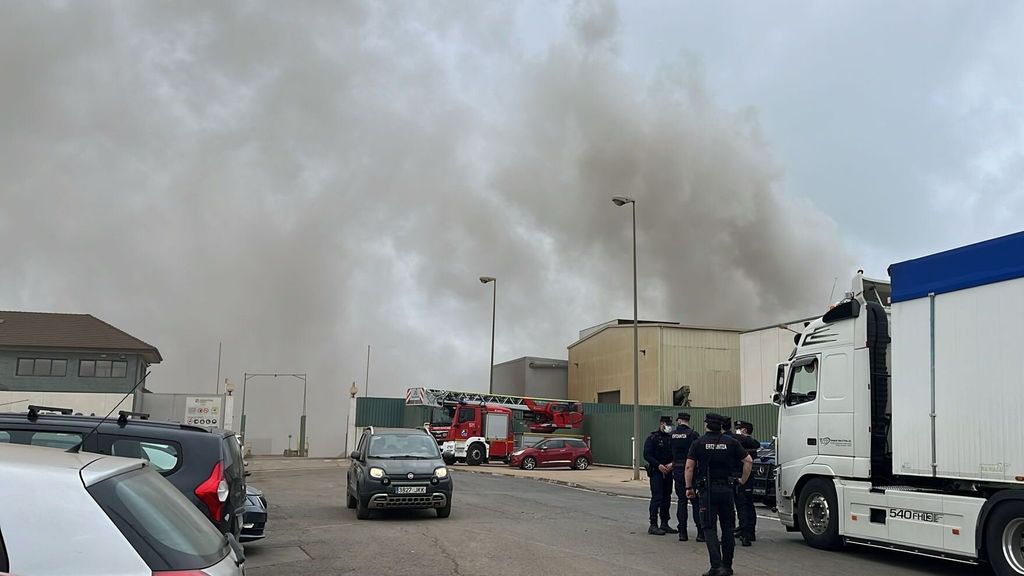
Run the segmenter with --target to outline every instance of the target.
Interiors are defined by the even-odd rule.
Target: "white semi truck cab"
[[[970,563],[988,562],[998,575],[1024,575],[1024,430],[1020,425],[1024,409],[1024,236],[1023,232],[890,266],[890,281],[868,279],[858,272],[846,297],[795,337],[796,346],[788,362],[778,365],[775,402],[779,407],[776,486],[780,521],[816,548],[834,549],[849,544],[887,548]]]

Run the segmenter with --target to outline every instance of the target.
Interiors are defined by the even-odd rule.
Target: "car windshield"
[[[372,436],[370,443],[368,457],[373,458],[384,458],[399,459],[403,458],[418,459],[436,459],[440,457],[435,439],[424,434],[388,434]]]

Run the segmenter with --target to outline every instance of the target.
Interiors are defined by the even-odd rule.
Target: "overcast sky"
[[[4,2],[0,8],[0,247],[0,309],[91,313],[159,347],[164,357],[150,384],[157,391],[213,391],[219,341],[224,343],[223,374],[239,382],[243,372],[309,372],[310,426],[314,454],[339,453],[348,386],[364,379],[366,344],[374,345],[370,394],[398,396],[409,385],[486,389],[492,289],[477,282],[478,275],[498,276],[496,360],[532,355],[563,357],[579,330],[615,317],[631,317],[630,213],[609,201],[617,193],[637,198],[641,317],[717,326],[751,327],[820,313],[837,276],[841,292],[858,266],[879,277],[892,262],[1019,230],[1024,219],[1024,34],[1024,4],[1013,2],[682,2],[486,3],[468,2]],[[297,385],[259,380],[246,407],[262,433],[279,438],[298,416]]]

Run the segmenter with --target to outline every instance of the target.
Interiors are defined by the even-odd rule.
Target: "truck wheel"
[[[536,460],[533,456],[525,457],[521,463],[520,467],[525,470],[533,470],[536,466]]]
[[[989,561],[995,574],[999,576],[1024,575],[1024,502],[1018,501],[1009,501],[998,506],[991,514],[986,524],[986,549]]]
[[[466,463],[471,466],[478,466],[484,462],[486,451],[482,444],[478,443],[474,443],[468,448],[466,456]]]
[[[356,515],[357,519],[362,520],[368,519],[370,516],[370,511],[368,507],[368,503],[364,502],[361,498],[357,498],[356,509]]]
[[[839,513],[837,498],[833,484],[824,479],[816,478],[808,482],[800,492],[799,502],[797,511],[799,527],[804,539],[810,546],[821,549],[834,550],[842,548],[842,541],[838,533]]]

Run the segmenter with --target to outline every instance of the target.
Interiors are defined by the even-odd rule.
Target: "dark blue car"
[[[776,475],[776,458],[775,441],[767,442],[762,442],[762,447],[759,451],[752,468],[753,485],[753,494],[755,502],[761,502],[766,506],[774,509],[776,505],[775,479]]]

